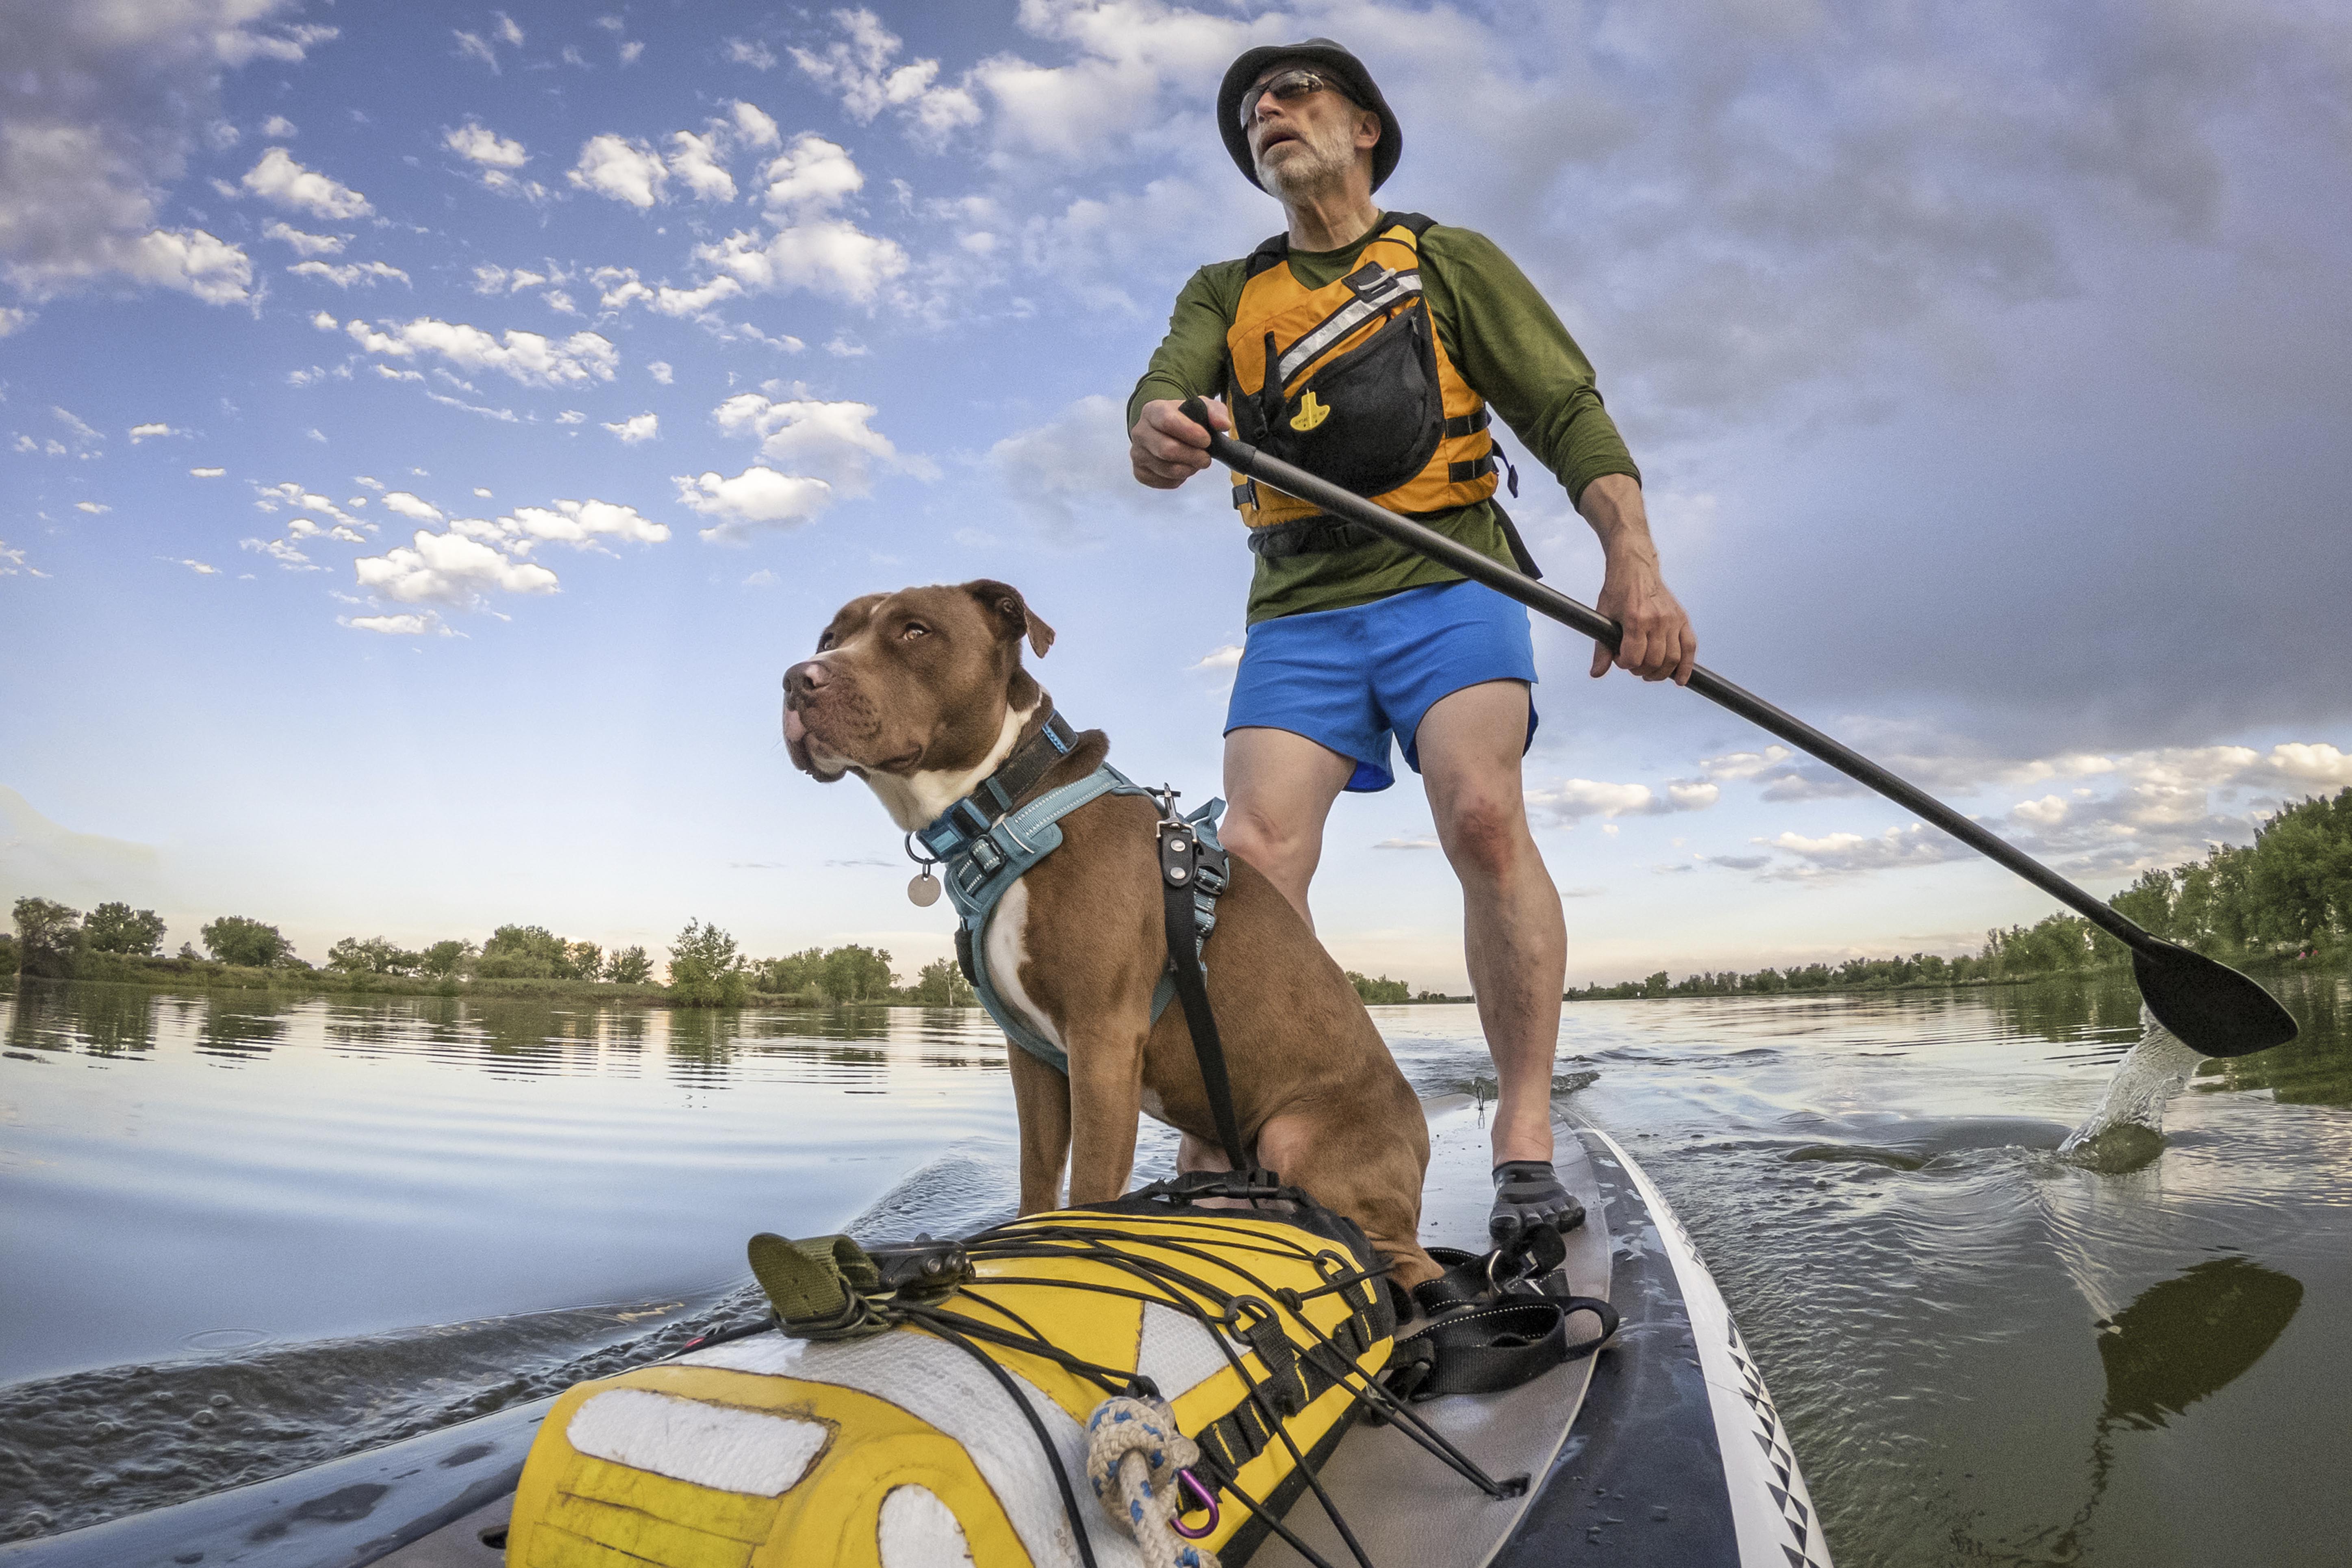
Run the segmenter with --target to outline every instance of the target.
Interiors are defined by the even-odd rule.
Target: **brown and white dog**
[[[1214,1146],[1214,1123],[1181,1005],[1171,1005],[1154,1025],[1150,1002],[1167,954],[1153,805],[1129,795],[1099,797],[1062,818],[1064,843],[1006,891],[989,926],[985,963],[1003,1001],[1068,1055],[1067,1078],[1017,1047],[1009,1052],[1020,1129],[1022,1213],[1056,1207],[1066,1158],[1072,1204],[1108,1201],[1127,1190],[1141,1110]],[[1279,891],[1236,856],[1205,954],[1207,983],[1226,1053],[1240,1130],[1261,1164],[1359,1224],[1406,1289],[1440,1273],[1416,1238],[1428,1143],[1423,1112],[1345,975]],[[1047,721],[1054,706],[1021,661],[1023,641],[1042,657],[1055,637],[1013,586],[986,580],[865,595],[844,605],[820,637],[815,656],[785,672],[783,731],[793,763],[823,783],[854,773],[874,790],[901,830],[919,830],[976,786]],[[1032,794],[1087,777],[1109,747],[1101,731],[1087,731]]]

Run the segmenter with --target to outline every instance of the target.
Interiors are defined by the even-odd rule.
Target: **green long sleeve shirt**
[[[1604,474],[1640,476],[1596,389],[1593,368],[1550,307],[1515,264],[1491,240],[1471,230],[1433,225],[1420,239],[1423,287],[1440,341],[1457,369],[1536,460],[1552,471],[1575,502],[1591,481]],[[1459,579],[1459,574],[1383,540],[1342,551],[1256,560],[1247,612],[1249,625],[1285,615],[1349,607],[1411,588]],[[1167,334],[1129,401],[1127,421],[1131,430],[1146,402],[1198,395],[1229,398],[1227,338],[1244,283],[1244,259],[1202,267],[1180,292]],[[1483,502],[1425,521],[1429,525],[1507,564],[1512,559],[1493,503]],[[1307,288],[1321,288],[1350,271],[1367,237],[1336,251],[1290,253],[1292,271]],[[1372,233],[1391,223],[1384,214]]]

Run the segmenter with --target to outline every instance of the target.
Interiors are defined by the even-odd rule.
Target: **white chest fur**
[[[1065,1050],[1067,1045],[1052,1021],[1022,987],[1021,969],[1028,954],[1026,931],[1028,921],[1026,878],[1015,879],[1004,891],[990,921],[985,940],[985,959],[988,979],[1001,999],[1019,1020],[1043,1039]]]

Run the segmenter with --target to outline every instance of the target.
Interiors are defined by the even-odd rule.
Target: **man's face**
[[[1249,112],[1247,140],[1261,184],[1280,200],[1301,196],[1341,181],[1360,161],[1369,180],[1370,148],[1377,142],[1380,128],[1377,115],[1354,104],[1335,85],[1285,100],[1271,92],[1262,93]],[[1254,91],[1293,70],[1311,70],[1331,82],[1330,75],[1307,60],[1276,61],[1255,79]]]

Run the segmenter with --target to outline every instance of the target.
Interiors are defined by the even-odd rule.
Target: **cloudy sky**
[[[314,961],[340,935],[479,936],[508,920],[656,950],[690,915],[717,920],[760,953],[855,939],[889,947],[904,973],[949,949],[946,907],[910,908],[898,837],[870,795],[794,774],[775,738],[777,679],[841,600],[871,589],[990,574],[1019,584],[1062,638],[1038,673],[1136,777],[1211,794],[1250,559],[1211,484],[1164,497],[1127,479],[1120,409],[1186,275],[1280,226],[1223,155],[1208,110],[1223,65],[1249,45],[1327,33],[1361,53],[1403,118],[1406,152],[1384,200],[1495,236],[1548,294],[1585,346],[1644,473],[1664,562],[1713,667],[1906,771],[2100,890],[2232,839],[2279,801],[2351,784],[2352,16],[2322,0],[1920,7],[1748,0],[1676,5],[1094,3],[1046,0],[853,10],[142,0],[111,7],[0,5],[0,892],[154,905],[178,942],[223,911],[279,922]],[[1546,626],[1528,798],[1569,912],[1574,979],[1966,945],[2051,907],[2037,894],[1683,692],[1581,675],[1587,650]],[[1458,901],[1412,784],[1339,808],[1317,897],[1325,938],[1349,965],[1458,989]],[[1558,491],[1517,506],[1555,585],[1590,598],[1599,554]]]

